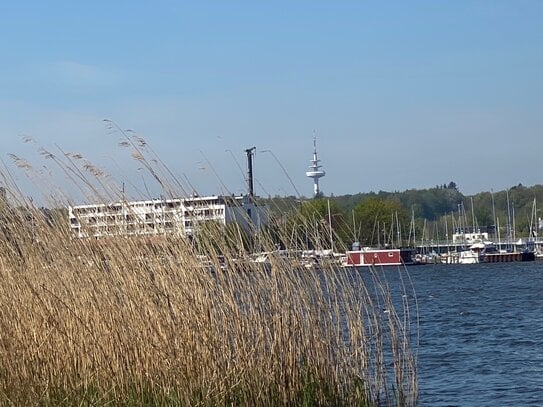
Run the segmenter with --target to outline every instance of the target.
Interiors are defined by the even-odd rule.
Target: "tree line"
[[[527,187],[519,184],[506,190],[494,192],[481,192],[471,196],[462,194],[454,181],[431,188],[389,192],[383,191],[337,196],[323,196],[313,199],[290,197],[276,197],[263,200],[270,209],[271,218],[292,229],[292,234],[308,226],[320,228],[325,237],[333,230],[334,244],[342,248],[350,247],[354,241],[364,246],[381,245],[408,246],[418,244],[423,240],[444,240],[451,237],[454,232],[465,231],[489,231],[491,235],[501,234],[504,239],[507,233],[514,233],[516,237],[527,237],[543,231],[538,230],[538,218],[542,218],[543,202],[543,184]],[[305,241],[306,245],[312,246],[311,242]],[[541,209],[536,208],[539,201]]]

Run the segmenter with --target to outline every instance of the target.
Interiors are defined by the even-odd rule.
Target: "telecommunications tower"
[[[325,171],[320,168],[323,166],[319,165],[320,161],[317,156],[316,141],[316,136],[314,136],[314,144],[313,159],[311,160],[311,164],[308,168],[308,171],[306,172],[306,176],[313,179],[314,187],[314,197],[318,197],[320,195],[319,184],[319,178],[320,178],[326,175]]]

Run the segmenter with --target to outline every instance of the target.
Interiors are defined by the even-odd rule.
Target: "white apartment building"
[[[203,222],[214,221],[224,224],[237,223],[249,231],[259,230],[262,226],[268,223],[268,213],[265,206],[256,205],[253,199],[248,196],[210,196],[206,197],[177,198],[173,199],[157,199],[142,201],[123,201],[105,204],[96,204],[72,206],[68,208],[71,231],[78,237],[97,237],[117,235],[148,235],[173,234],[188,236],[193,234]]]

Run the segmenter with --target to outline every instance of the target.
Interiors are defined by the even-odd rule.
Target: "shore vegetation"
[[[208,224],[192,240],[180,235],[134,236],[114,235],[98,239],[73,236],[63,209],[44,211],[20,193],[10,173],[6,171],[0,210],[0,405],[168,405],[193,406],[344,405],[348,406],[417,405],[416,349],[416,311],[412,303],[414,296],[408,282],[398,290],[389,287],[380,270],[345,270],[325,261],[316,269],[307,269],[288,256],[271,256],[267,268],[250,260],[255,249],[274,252],[278,237],[287,243],[293,237],[285,224],[278,222],[250,237],[235,225]],[[112,199],[100,169],[78,164],[80,158],[72,155],[50,157],[87,191],[94,191],[96,201]],[[147,159],[145,142],[121,131],[126,143],[134,149],[133,157],[143,163],[158,181],[174,191],[177,185],[162,174],[160,165]],[[307,225],[306,233],[315,241],[321,239],[322,225]]]

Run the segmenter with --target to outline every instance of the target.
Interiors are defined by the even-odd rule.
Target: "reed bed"
[[[332,405],[415,405],[417,400],[416,359],[412,341],[417,328],[410,313],[412,293],[390,289],[379,270],[340,270],[336,265],[323,263],[318,270],[302,268],[292,259],[272,256],[270,268],[248,261],[253,246],[236,231],[229,233],[219,226],[206,228],[196,244],[180,236],[164,235],[152,238],[117,236],[98,239],[79,239],[70,234],[67,218],[48,216],[25,200],[11,201],[0,206],[0,405],[201,405],[205,406]],[[286,241],[290,232],[275,224],[274,233],[261,232],[257,242],[261,249],[274,249],[278,233]],[[10,197],[18,195],[7,189]]]
[[[183,239],[165,237],[152,241],[139,238],[114,237],[95,241],[73,238],[62,228],[48,225],[36,213],[31,228],[26,218],[10,215],[0,238],[0,362],[1,402],[5,404],[41,403],[47,405],[85,403],[212,405],[339,405],[414,404],[416,399],[415,362],[409,347],[408,321],[400,318],[396,312],[383,313],[383,309],[393,310],[394,306],[385,285],[373,279],[371,293],[358,273],[325,266],[317,271],[298,268],[287,259],[276,259],[269,270],[227,254],[228,270],[202,264],[193,247]],[[209,252],[210,263],[219,264],[218,253]]]

